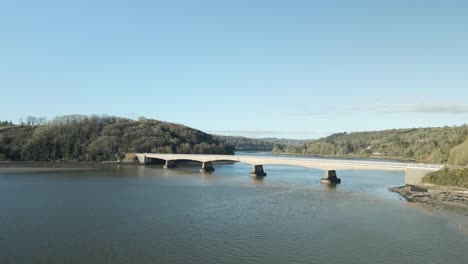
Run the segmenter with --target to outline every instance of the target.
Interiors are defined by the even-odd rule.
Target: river
[[[199,173],[198,167],[186,166],[165,170],[158,166],[125,166],[87,170],[13,173],[0,173],[0,264],[25,263],[204,263],[458,263],[468,263],[468,217],[436,211],[406,203],[396,194],[389,192],[387,188],[404,184],[404,173],[383,171],[337,171],[343,183],[334,187],[319,182],[324,172],[308,168],[281,166],[264,166],[268,176],[260,181],[247,176],[252,167],[245,163],[216,164],[214,173]]]

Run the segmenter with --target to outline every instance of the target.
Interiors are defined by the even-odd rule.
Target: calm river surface
[[[167,171],[157,166],[112,168],[66,172],[6,173],[0,174],[0,264],[19,263],[238,263],[468,263],[468,221],[466,216],[448,215],[409,205],[395,194],[388,192],[387,187],[404,185],[404,174],[400,172],[366,171],[337,171],[343,183],[333,188],[318,181],[323,175],[322,171],[305,168],[282,166],[264,166],[268,176],[262,181],[248,177],[251,166],[244,164],[215,165],[216,171],[211,174],[198,173],[198,167],[181,167]]]

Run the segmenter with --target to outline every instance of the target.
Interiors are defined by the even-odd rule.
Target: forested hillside
[[[308,139],[294,139],[276,138],[269,137],[267,138],[263,138],[259,139],[261,140],[275,144],[286,145],[299,145],[312,142],[316,140]]]
[[[214,135],[215,139],[219,140],[222,144],[234,146],[236,150],[241,151],[272,151],[275,144],[303,144],[306,140],[300,140],[277,138],[250,138],[239,136],[234,136]]]
[[[430,128],[396,129],[382,131],[341,133],[334,134],[316,141],[300,145],[275,145],[273,153],[294,153],[314,155],[328,155],[362,157],[384,157],[413,159],[421,162],[446,163],[457,165],[468,165],[468,126],[464,125],[456,127]]]
[[[45,124],[37,125],[33,123],[16,126],[9,126],[0,131],[0,153],[4,158],[12,160],[25,160],[44,161],[61,160],[100,161],[115,160],[127,152],[181,153],[218,154],[233,154],[233,148],[220,143],[210,135],[182,125],[142,118],[138,121],[117,117],[72,115],[59,117]]]
[[[224,144],[234,146],[236,150],[241,151],[272,151],[274,144],[260,139],[249,138],[237,136],[228,136],[214,135],[214,138],[218,140]]]

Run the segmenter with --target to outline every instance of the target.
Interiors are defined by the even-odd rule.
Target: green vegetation
[[[138,121],[118,117],[100,116],[90,116],[72,115],[54,118],[51,122],[45,123],[41,120],[27,123],[19,126],[9,127],[0,132],[0,154],[11,160],[53,161],[59,160],[96,161],[114,160],[128,152],[179,153],[214,154],[233,154],[233,147],[222,145],[210,135],[182,125],[142,118]]]
[[[270,138],[263,138],[259,139],[261,140],[275,144],[286,145],[298,145],[308,143],[315,141],[310,139],[305,140],[301,139],[294,139],[276,138],[272,138],[268,137]]]
[[[4,130],[13,126],[15,125],[10,121],[0,121],[0,131]]]
[[[368,132],[339,133],[311,142],[300,145],[274,145],[273,153],[289,153],[315,155],[350,156],[351,157],[376,157],[399,158],[415,160],[420,162],[439,163],[448,163],[456,165],[468,165],[468,126],[465,125],[456,127],[432,128],[398,129]]]
[[[444,169],[431,173],[422,178],[422,182],[426,183],[430,183],[440,185],[445,185],[466,188],[468,188],[468,168],[444,168]]]
[[[274,144],[263,140],[243,137],[237,136],[228,136],[214,135],[214,138],[218,140],[224,144],[234,146],[236,150],[243,151],[270,151],[274,148],[273,147]]]
[[[13,126],[14,124],[10,121],[0,121],[0,127],[4,127]]]
[[[260,139],[253,138],[249,138],[238,136],[230,136],[214,135],[214,138],[218,140],[225,145],[229,145],[234,146],[236,150],[241,151],[272,151],[275,144],[293,144],[291,145],[299,144],[303,144],[306,140],[299,140],[272,138],[258,138]]]

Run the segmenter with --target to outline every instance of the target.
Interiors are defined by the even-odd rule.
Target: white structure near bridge
[[[378,161],[350,160],[338,159],[303,158],[289,157],[248,156],[240,155],[216,155],[194,154],[168,154],[146,153],[134,153],[140,163],[145,164],[151,163],[155,160],[159,160],[165,163],[164,168],[175,167],[175,161],[195,161],[201,163],[201,172],[209,172],[214,171],[213,163],[224,161],[247,163],[253,165],[253,170],[249,175],[257,177],[264,177],[266,174],[263,169],[263,165],[284,165],[305,167],[324,170],[326,175],[325,180],[335,181],[336,177],[336,170],[380,170],[405,171],[405,184],[409,185],[413,185],[421,183],[421,178],[431,172],[443,168],[443,165],[437,164],[409,163]]]

